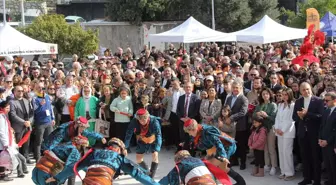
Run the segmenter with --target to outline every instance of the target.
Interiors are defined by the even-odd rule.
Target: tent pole
[[[6,11],[5,0],[3,0],[3,22],[5,25],[6,21]]]

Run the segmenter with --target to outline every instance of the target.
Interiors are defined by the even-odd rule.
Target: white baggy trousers
[[[281,172],[281,174],[283,174],[286,176],[293,176],[295,172],[294,170],[293,151],[293,146],[294,138],[287,138],[280,136],[278,136],[278,142],[279,156],[279,160]]]

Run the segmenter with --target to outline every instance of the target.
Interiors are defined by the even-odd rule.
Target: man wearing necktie
[[[336,155],[334,152],[335,141],[336,127],[336,122],[334,121],[336,117],[336,109],[335,111],[336,103],[336,93],[334,92],[330,92],[325,95],[325,99],[324,100],[326,104],[328,109],[324,111],[322,115],[322,119],[321,126],[319,134],[319,138],[318,143],[322,149],[324,164],[326,167],[326,171],[328,174],[328,179],[327,183],[324,184],[329,185],[336,185]]]
[[[192,93],[193,88],[193,84],[189,82],[185,84],[184,83],[184,88],[185,94],[179,97],[177,105],[176,113],[180,120],[179,128],[180,142],[180,143],[184,141],[185,141],[186,135],[186,134],[183,129],[183,125],[185,120],[190,119],[194,119],[199,121],[199,115],[200,101],[196,95]]]
[[[232,84],[232,96],[228,97],[226,102],[225,105],[229,105],[231,109],[231,114],[230,119],[226,120],[228,122],[226,123],[236,122],[236,135],[235,139],[237,142],[237,150],[233,157],[233,162],[232,160],[231,165],[238,165],[238,158],[240,158],[240,169],[244,170],[246,167],[246,156],[248,137],[248,133],[247,118],[248,104],[248,100],[244,95],[243,91],[243,87],[244,81],[240,78],[236,78]]]

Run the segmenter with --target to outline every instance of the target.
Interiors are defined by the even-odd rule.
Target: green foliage
[[[278,21],[278,17],[280,16],[280,12],[277,6],[278,6],[278,0],[249,0],[249,5],[252,11],[251,12],[251,22],[257,22],[265,15],[267,15],[274,20]]]
[[[308,0],[308,2],[306,3],[299,3],[299,10],[297,14],[295,16],[295,13],[291,11],[287,10],[282,10],[282,14],[287,17],[287,25],[290,26],[300,28],[305,28],[306,26],[306,9],[311,8],[315,8],[319,13],[321,18],[324,16],[327,11],[329,11],[333,13],[336,13],[336,0]]]
[[[72,54],[76,53],[80,56],[84,56],[92,53],[98,49],[98,32],[91,30],[85,30],[78,24],[71,24],[66,23],[63,15],[53,14],[55,15],[44,15],[40,16],[33,21],[33,23],[22,29],[20,31],[24,32],[27,35],[35,39],[45,42],[58,44],[59,53],[63,55],[68,54]]]
[[[215,3],[216,30],[222,30],[226,32],[229,32],[238,30],[244,28],[251,23],[251,10],[248,4],[248,1],[238,0],[216,0]]]
[[[156,19],[162,15],[161,13],[165,10],[167,2],[169,2],[169,0],[110,0],[110,1],[106,6],[109,18],[113,21],[130,21],[131,23],[138,24],[142,22],[143,21],[151,21]]]
[[[199,21],[208,26],[211,27],[211,16],[212,18],[211,0],[109,0],[109,2],[106,6],[108,16],[113,21],[129,21],[134,24],[139,24],[144,21],[157,21],[180,20],[185,20],[190,16],[192,16]],[[226,31],[235,31],[244,28],[253,24],[260,20],[265,14],[276,20],[279,17],[280,13],[277,7],[278,0],[215,0],[215,9],[216,29]]]

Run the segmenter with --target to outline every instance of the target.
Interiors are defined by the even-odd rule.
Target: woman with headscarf
[[[79,117],[80,116],[85,117],[89,122],[90,127],[87,129],[90,131],[94,131],[95,129],[95,122],[93,121],[89,121],[92,119],[96,119],[97,117],[97,110],[99,99],[92,95],[92,89],[90,85],[87,84],[83,86],[82,91],[82,95],[78,100],[76,103],[75,112],[75,119]],[[89,139],[90,143],[90,145],[92,145],[96,142],[94,141],[95,140]]]

